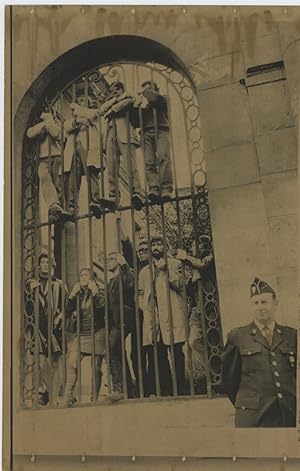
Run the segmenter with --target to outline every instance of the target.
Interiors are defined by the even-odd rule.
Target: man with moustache
[[[251,285],[251,303],[253,308],[254,320],[248,325],[234,329],[229,334],[223,357],[223,383],[228,396],[235,408],[235,427],[296,427],[296,368],[297,334],[296,330],[287,326],[278,325],[275,320],[275,316],[278,303],[275,292],[269,284],[256,277]]]
[[[177,260],[167,256],[167,264],[165,255],[163,237],[158,234],[152,236],[151,241],[151,249],[153,266],[151,270],[149,265],[145,266],[141,271],[139,275],[139,306],[143,313],[144,318],[143,327],[143,347],[148,346],[153,349],[155,334],[157,342],[159,366],[159,376],[162,395],[170,395],[172,391],[170,369],[168,358],[168,350],[171,350],[171,342],[174,341],[174,358],[177,388],[178,395],[184,394],[185,362],[183,350],[183,346],[187,338],[185,323],[185,307],[183,295],[184,283],[184,279],[181,272],[181,263]],[[172,326],[169,317],[169,312],[168,289],[169,291],[171,308]],[[153,316],[156,320],[156,333],[154,330]],[[154,371],[152,371],[153,383],[155,379]],[[152,389],[157,393],[154,383]],[[151,279],[151,273],[153,276],[153,281]],[[150,371],[147,376],[151,376]],[[153,290],[151,287],[152,282],[153,284]]]

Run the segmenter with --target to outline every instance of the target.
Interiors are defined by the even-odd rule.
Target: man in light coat
[[[92,108],[92,103],[91,98],[81,95],[76,98],[76,102],[69,105],[72,111],[72,118],[65,121],[66,146],[64,152],[64,171],[67,177],[67,182],[69,205],[69,209],[73,214],[77,203],[78,206],[78,200],[82,176],[88,174],[90,185],[90,210],[97,218],[101,217],[101,213],[99,177],[100,168],[99,139],[98,111]],[[76,174],[76,180],[74,177],[74,171]]]
[[[55,120],[52,112],[43,112],[40,117],[40,121],[28,128],[27,133],[27,137],[35,142],[37,146],[36,150],[38,158],[38,174],[40,181],[42,193],[48,208],[50,222],[64,221],[70,219],[70,214],[62,207],[63,199],[63,195],[61,177],[61,170],[62,154],[60,140],[60,127]]]
[[[168,348],[170,351],[172,342],[174,346],[174,358],[177,387],[177,391],[179,395],[184,394],[184,379],[185,375],[184,366],[185,363],[183,349],[183,345],[187,340],[187,332],[185,319],[186,311],[183,295],[184,283],[184,279],[181,273],[181,263],[177,260],[169,257],[165,258],[163,238],[159,235],[156,235],[151,238],[151,247],[153,263],[152,269],[148,266],[144,267],[139,274],[139,305],[144,317],[143,328],[143,346],[151,345],[155,344],[153,340],[155,335],[158,343],[158,351],[160,375],[160,380],[163,379],[162,389],[168,389],[168,383],[170,383],[170,367],[168,361]],[[156,322],[156,333],[154,330],[154,315]],[[154,277],[151,281],[151,273]],[[169,310],[169,298],[171,308]],[[153,289],[150,287],[153,282]]]

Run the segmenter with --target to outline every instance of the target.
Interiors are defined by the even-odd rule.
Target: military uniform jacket
[[[250,325],[232,330],[229,334],[223,355],[223,383],[226,392],[235,408],[235,423],[237,427],[294,427],[296,423],[296,371],[297,333],[295,329],[285,326],[281,326],[275,323],[271,347],[253,321]]]

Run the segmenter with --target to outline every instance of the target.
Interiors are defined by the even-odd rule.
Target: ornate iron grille
[[[57,259],[55,274],[62,282],[62,344],[60,348],[63,373],[62,387],[66,384],[69,342],[64,300],[67,294],[65,283],[73,285],[82,263],[78,260],[85,257],[92,278],[96,271],[105,296],[105,320],[106,382],[108,395],[112,392],[110,361],[108,297],[108,272],[106,260],[111,232],[116,232],[115,249],[124,255],[134,274],[135,324],[135,344],[131,341],[131,354],[137,348],[137,364],[130,366],[138,397],[144,397],[145,387],[142,375],[143,333],[139,324],[138,297],[138,274],[137,241],[146,238],[149,254],[151,250],[151,235],[154,230],[162,234],[165,258],[168,272],[168,254],[174,259],[179,249],[191,254],[194,240],[194,258],[201,259],[200,237],[208,236],[210,245],[206,254],[210,257],[209,267],[193,285],[194,292],[190,296],[188,284],[192,277],[191,269],[181,260],[182,276],[184,283],[182,294],[186,307],[185,331],[188,339],[192,311],[199,316],[201,325],[202,359],[199,373],[193,350],[186,340],[184,350],[186,369],[186,389],[183,394],[208,394],[218,390],[221,382],[221,356],[223,345],[209,210],[206,185],[205,168],[201,144],[200,117],[196,94],[188,78],[169,67],[154,63],[140,64],[124,63],[103,65],[78,78],[46,102],[46,111],[51,111],[60,128],[59,142],[61,151],[61,184],[65,189],[64,167],[65,163],[65,121],[71,117],[68,107],[81,93],[87,103],[90,98],[89,108],[98,110],[108,97],[111,82],[121,81],[134,90],[143,81],[157,82],[167,99],[170,145],[174,190],[172,198],[165,203],[149,201],[147,197],[137,212],[131,203],[132,187],[132,168],[125,169],[123,162],[119,170],[119,190],[121,197],[117,211],[109,209],[101,217],[101,227],[90,211],[90,174],[86,168],[88,208],[74,214],[73,222],[55,223],[45,216],[45,212],[40,204],[38,169],[39,163],[39,148],[26,138],[23,149],[23,180],[22,249],[23,265],[22,284],[24,319],[21,327],[23,344],[22,355],[22,402],[29,407],[39,405],[39,392],[45,385],[41,384],[39,310],[40,302],[38,290],[29,288],[29,280],[39,280],[39,257],[42,246],[47,246],[50,274],[53,257]],[[81,384],[82,380],[80,326],[80,300],[77,295],[76,315],[77,353],[77,401],[82,402]],[[182,394],[178,389],[175,364],[175,346],[172,331],[172,306],[169,294],[168,304],[171,341],[168,353],[172,379],[172,395]],[[104,126],[103,117],[99,112],[97,124],[99,137],[98,152],[100,163],[100,186],[103,197],[108,184],[105,178],[102,131]],[[126,370],[128,340],[121,327],[123,392],[126,399],[130,396]],[[153,338],[156,395],[161,396],[160,372],[157,339]],[[96,402],[96,362],[95,339],[90,352],[92,367],[92,401]],[[47,360],[52,369],[53,361],[51,323],[48,318]],[[138,109],[141,140],[140,153],[145,155],[141,105]],[[147,170],[144,156],[144,166],[138,170],[144,174],[144,192],[148,184],[146,176]],[[91,335],[95,337],[94,324],[95,308],[91,307]],[[48,315],[51,309],[53,293],[48,289]],[[63,210],[67,209],[67,196],[63,195]],[[120,289],[121,305],[126,294]],[[48,283],[52,288],[52,277],[48,274]],[[50,389],[53,379],[51,370],[49,384]],[[81,245],[82,233],[87,243]],[[53,405],[55,398],[50,397],[49,402]],[[200,386],[197,382],[197,375],[201,377]],[[48,159],[50,166],[51,156],[50,149]],[[121,308],[121,318],[125,315]],[[152,267],[151,254],[149,263]]]

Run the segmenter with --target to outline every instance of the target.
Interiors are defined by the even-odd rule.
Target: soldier
[[[229,334],[223,357],[223,383],[228,396],[235,408],[235,427],[296,427],[296,366],[297,332],[292,327],[278,325],[274,320],[277,307],[276,295],[271,286],[259,278],[255,278],[251,285],[251,302],[253,307],[254,321],[243,327],[233,329]]]

